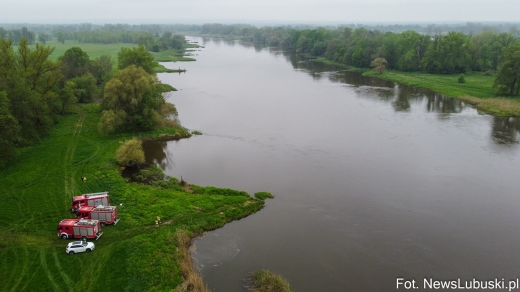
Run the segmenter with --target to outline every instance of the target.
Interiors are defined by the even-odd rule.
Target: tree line
[[[439,74],[448,74],[472,72],[481,72],[486,75],[496,75],[495,86],[497,95],[519,95],[520,79],[519,38],[511,33],[491,31],[486,31],[476,34],[468,34],[452,31],[445,33],[434,32],[426,34],[410,30],[399,33],[370,30],[363,27],[353,29],[349,27],[330,29],[320,27],[313,29],[297,30],[285,27],[268,27],[258,28],[250,26],[237,25],[205,24],[202,29],[203,33],[238,38],[245,41],[268,46],[279,46],[296,53],[303,54],[318,58],[324,58],[339,64],[361,68],[366,68],[374,66],[374,61],[378,60],[377,64],[384,62],[386,68],[407,72],[423,72]]]
[[[113,71],[113,60],[107,54],[91,60],[86,52],[79,47],[72,47],[56,60],[49,59],[55,48],[38,43],[32,46],[26,38],[21,39],[16,48],[11,40],[0,39],[0,129],[0,168],[17,156],[19,148],[37,143],[48,135],[54,124],[58,123],[61,115],[65,114],[77,103],[88,103],[101,100],[102,117],[99,123],[99,131],[103,134],[130,131],[148,131],[159,127],[175,125],[167,119],[175,110],[174,106],[167,103],[163,94],[165,86],[159,82],[153,70],[158,64],[148,50],[143,46],[132,48],[122,48],[118,54],[118,70]]]

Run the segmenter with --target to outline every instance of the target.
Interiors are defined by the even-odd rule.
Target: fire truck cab
[[[78,209],[82,206],[96,206],[100,205],[107,206],[109,205],[109,201],[108,192],[99,192],[97,193],[91,193],[73,197],[72,199],[71,208],[72,212],[77,212]]]
[[[117,210],[116,206],[104,206],[100,205],[95,207],[93,206],[83,206],[78,209],[77,214],[77,218],[92,219],[99,220],[101,225],[103,226],[107,224],[116,224],[119,220],[117,214]]]
[[[92,239],[98,239],[102,235],[100,223],[98,220],[76,219],[63,219],[58,225],[57,230],[57,234],[59,238],[66,239],[71,238]]]

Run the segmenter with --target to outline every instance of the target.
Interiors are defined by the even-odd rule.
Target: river
[[[284,276],[296,291],[395,291],[398,277],[414,281],[422,291],[425,280],[491,280],[496,278],[506,283],[520,277],[520,238],[519,119],[483,115],[461,102],[435,93],[362,76],[320,64],[303,61],[279,50],[242,45],[236,42],[189,37],[205,47],[193,52],[196,62],[165,63],[165,67],[187,69],[187,73],[158,75],[161,80],[179,89],[168,98],[177,107],[183,126],[204,133],[189,139],[145,145],[147,160],[161,166],[166,173],[194,184],[232,188],[249,192],[268,191],[275,195],[260,212],[211,232],[194,241],[192,255],[206,282],[213,292],[245,291],[244,277],[259,269],[268,269]]]

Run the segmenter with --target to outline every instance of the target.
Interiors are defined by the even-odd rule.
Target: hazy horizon
[[[179,1],[155,0],[144,1],[130,0],[125,1],[117,0],[80,0],[72,2],[65,0],[42,1],[30,0],[15,1],[11,0],[2,0],[0,15],[1,22],[7,24],[56,24],[89,23],[97,24],[116,23],[139,24],[193,24],[214,23],[233,24],[240,23],[256,25],[284,25],[297,24],[334,25],[356,23],[385,24],[458,23],[473,22],[488,23],[519,22],[520,0],[495,0],[491,6],[487,0],[429,0],[422,1],[412,0],[366,0],[362,1],[342,0],[279,0],[249,1],[227,0],[214,1],[202,0]]]

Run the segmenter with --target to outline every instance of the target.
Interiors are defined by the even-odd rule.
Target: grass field
[[[56,48],[49,58],[52,60],[56,60],[61,56],[69,49],[73,47],[79,47],[88,54],[90,59],[93,60],[103,55],[109,55],[114,63],[114,70],[117,66],[118,54],[121,48],[128,48],[137,47],[137,44],[121,43],[110,44],[90,43],[78,43],[74,41],[67,41],[63,44],[54,40],[46,42],[46,45]],[[182,52],[171,49],[169,50],[158,52],[150,52],[158,62],[196,61],[192,58],[184,57]],[[159,65],[155,70],[156,73],[172,73],[185,72],[186,70],[179,68],[178,70],[166,69],[163,65]]]
[[[55,60],[61,56],[69,49],[73,47],[79,47],[88,54],[90,59],[93,60],[103,55],[110,55],[113,61],[117,63],[117,55],[121,48],[126,48],[137,47],[137,44],[121,43],[108,44],[92,43],[78,43],[74,41],[70,40],[67,41],[63,44],[54,40],[48,42],[45,44],[52,47],[56,47],[53,53],[50,57],[50,59]]]
[[[179,240],[179,230],[185,230],[191,235],[219,227],[227,222],[241,218],[261,209],[264,204],[262,200],[255,199],[243,192],[209,187],[190,186],[192,194],[172,180],[168,183],[158,181],[156,186],[128,183],[120,175],[119,168],[115,163],[115,151],[121,142],[134,136],[141,138],[164,135],[188,135],[184,130],[174,130],[144,134],[138,133],[106,137],[98,135],[97,126],[100,114],[98,105],[83,105],[74,112],[65,115],[49,137],[38,145],[22,149],[18,159],[0,171],[0,188],[3,192],[0,206],[0,291],[171,291],[183,282],[187,276],[182,263],[186,258],[183,240]],[[104,235],[96,242],[96,250],[88,254],[66,255],[65,248],[69,240],[59,239],[56,234],[56,226],[62,219],[74,217],[70,210],[70,198],[75,195],[108,190],[112,206],[117,204],[120,221],[116,226],[103,227]],[[161,216],[162,224],[156,229],[154,222],[156,216]],[[82,175],[87,177],[86,184],[81,181]]]
[[[458,80],[459,74],[433,74],[413,72],[404,72],[389,70],[380,75],[373,71],[368,71],[363,75],[386,79],[418,87],[427,88],[452,97],[467,96],[472,96],[482,98],[494,97],[494,92],[493,88],[494,76],[484,76],[477,73],[465,74],[465,83],[459,83]]]

